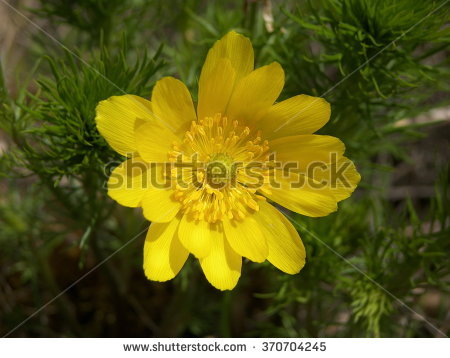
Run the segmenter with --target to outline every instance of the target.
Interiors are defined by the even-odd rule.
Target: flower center
[[[221,189],[228,185],[232,184],[232,182],[236,180],[236,167],[231,156],[223,153],[218,153],[213,155],[210,160],[206,165],[205,175],[205,179],[208,185],[216,189]]]
[[[182,203],[182,210],[196,220],[205,220],[209,222],[217,222],[225,218],[241,220],[253,212],[259,210],[258,200],[265,200],[255,192],[266,184],[269,169],[266,165],[269,159],[268,151],[269,147],[267,141],[263,141],[261,132],[251,133],[249,127],[240,125],[238,121],[230,121],[225,117],[217,114],[213,117],[209,117],[192,123],[182,142],[173,144],[173,150],[169,152],[169,159],[174,165],[171,174],[172,180],[176,180],[174,198]]]

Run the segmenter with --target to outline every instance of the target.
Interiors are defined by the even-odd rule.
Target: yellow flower
[[[312,217],[324,216],[337,210],[337,202],[348,197],[361,179],[352,162],[343,156],[345,145],[335,137],[313,134],[330,119],[330,105],[321,98],[299,95],[275,104],[284,84],[284,71],[277,62],[254,70],[254,56],[250,40],[232,31],[215,44],[208,54],[199,79],[198,103],[196,109],[186,85],[174,78],[166,77],[156,83],[150,101],[134,95],[115,96],[99,103],[96,118],[98,130],[114,150],[129,158],[113,171],[108,182],[108,194],[120,204],[130,207],[142,207],[144,216],[152,222],[144,246],[144,270],[148,279],[158,281],[170,280],[178,274],[190,252],[197,258],[208,281],[216,288],[225,290],[234,288],[240,276],[243,256],[254,262],[268,261],[282,271],[291,274],[298,273],[305,264],[305,250],[299,235],[288,219],[268,201],[275,202],[295,212]]]

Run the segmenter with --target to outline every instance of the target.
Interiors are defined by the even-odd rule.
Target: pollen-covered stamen
[[[172,179],[177,181],[174,199],[181,202],[184,213],[190,215],[195,219],[216,222],[226,218],[240,220],[244,219],[249,213],[259,210],[258,201],[265,198],[255,194],[257,188],[267,182],[266,177],[269,172],[265,166],[269,160],[268,149],[268,141],[262,139],[262,135],[260,131],[252,133],[249,127],[240,125],[238,121],[229,121],[227,117],[217,114],[213,117],[209,117],[192,123],[182,142],[178,143],[173,143],[172,150],[168,153],[170,161],[174,163],[171,175]]]

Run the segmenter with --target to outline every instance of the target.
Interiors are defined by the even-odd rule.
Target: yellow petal
[[[205,74],[200,77],[199,88],[197,113],[200,120],[208,116],[210,117],[218,113],[224,114],[234,86],[236,74],[229,59],[219,59],[216,66]]]
[[[278,97],[284,85],[284,72],[282,68],[278,63],[274,62],[272,64],[258,68],[249,74],[237,83],[236,87],[233,91],[226,113],[232,120],[246,121],[248,124],[253,123],[266,114],[269,109]]]
[[[238,281],[241,271],[242,259],[230,246],[224,236],[223,229],[220,224],[212,224],[210,228],[210,236],[211,246],[210,253],[205,257],[200,259],[200,265],[208,281],[215,287],[220,290],[230,290],[234,288]]]
[[[98,130],[112,148],[119,153],[125,156],[130,156],[136,151],[134,135],[134,126],[136,119],[149,120],[153,120],[152,107],[151,102],[140,97],[132,95],[125,95],[121,96],[113,96],[100,102],[96,108],[96,122]]]
[[[360,180],[360,176],[353,163],[343,156],[346,147],[339,139],[330,136],[314,135],[299,135],[280,138],[270,141],[270,146],[278,162],[282,163],[284,172],[294,172],[289,179],[289,174],[285,174],[284,181],[291,180],[297,183],[304,181],[305,185],[294,185],[290,192],[308,192],[312,200],[318,200],[325,195],[330,197],[328,204],[322,206],[322,211],[313,213],[310,209],[303,208],[303,212],[299,207],[300,203],[296,203],[293,210],[287,203],[288,193],[284,199],[279,197],[281,190],[272,191],[277,196],[274,200],[296,212],[311,216],[322,216],[334,211],[331,198],[337,202],[349,197]],[[284,188],[288,190],[287,181]]]
[[[281,271],[291,274],[296,274],[304,267],[306,254],[305,249],[298,233],[290,222],[286,217],[270,204],[264,201],[260,201],[260,211],[256,215],[257,219],[260,224],[261,230],[266,238],[269,251],[266,259]]]
[[[149,220],[153,222],[167,222],[173,219],[181,208],[180,202],[173,199],[174,190],[172,186],[173,184],[167,176],[166,170],[165,166],[151,164],[149,167],[147,176],[149,184],[144,196],[142,198],[141,204],[144,216]]]
[[[122,163],[113,170],[108,180],[108,195],[122,205],[129,207],[136,207],[140,206],[141,201],[148,187],[147,178],[148,165],[140,157],[135,157],[127,160]]]
[[[314,178],[316,181],[326,183],[330,189],[337,201],[340,201],[348,198],[355,189],[359,182],[361,177],[352,161],[345,157],[339,157],[337,161],[329,164],[325,166],[316,168],[309,176]]]
[[[173,219],[180,209],[181,203],[172,199],[173,192],[172,183],[165,174],[166,168],[162,165],[151,164],[144,162],[141,158],[137,157],[129,159],[114,169],[108,181],[108,195],[121,204],[130,207],[135,207],[142,206],[144,215],[149,220],[153,222],[167,222]]]
[[[195,220],[189,217],[189,215],[185,214],[182,219],[178,230],[178,234],[181,242],[186,249],[193,254],[198,258],[202,258],[210,254],[211,249],[212,233],[211,224],[203,220]]]
[[[329,120],[331,111],[329,103],[322,98],[303,95],[299,95],[273,105],[264,116],[257,124],[258,129],[261,129],[267,139],[271,139],[302,134],[312,134],[326,124]]]
[[[306,171],[309,165],[318,165],[322,163],[328,164],[336,161],[338,157],[343,155],[345,148],[344,143],[337,138],[331,136],[319,135],[298,135],[280,138],[279,138],[269,142],[271,152],[274,153],[278,162],[282,162],[285,166],[287,162],[292,163],[291,169],[295,166],[302,171]]]
[[[240,221],[233,219],[224,219],[223,224],[226,238],[233,250],[240,255],[245,257],[255,262],[262,262],[267,258],[268,250],[266,239],[262,234],[258,223],[251,214]]]
[[[154,87],[151,98],[152,102],[152,106],[155,116],[159,122],[159,124],[168,129],[177,135],[183,134],[188,128],[191,122],[196,120],[196,116],[191,96],[186,86],[180,81],[172,77],[165,77],[157,82]]]
[[[300,174],[292,171],[284,172],[281,170],[273,170],[272,182],[269,187],[270,193],[264,193],[268,198],[289,209],[300,214],[313,217],[318,217],[325,216],[337,210],[337,201],[333,194],[333,190],[311,178],[306,177],[304,174]]]
[[[175,277],[181,269],[185,262],[189,254],[187,250],[181,245],[177,236],[177,228],[179,223],[179,219],[175,219],[168,223],[153,223],[148,231],[144,246],[144,262],[143,266],[146,277],[150,280],[157,281],[166,281]]]
[[[179,140],[177,136],[169,129],[167,127],[163,126],[156,122],[149,123],[145,123],[137,127],[135,131],[135,137],[136,147],[139,154],[144,160],[150,163],[168,163],[168,152],[172,149],[173,143]]]
[[[179,202],[172,199],[173,191],[171,190],[165,190],[157,189],[155,190],[149,190],[144,196],[141,203],[143,210],[144,215],[149,221],[161,223],[170,221],[174,218],[180,209],[181,206]]]
[[[213,72],[218,71],[223,59],[229,60],[232,68],[234,69],[236,75],[235,80],[237,81],[252,71],[254,66],[254,56],[251,41],[247,38],[233,31],[231,31],[221,39],[217,41],[209,51],[202,69],[199,82],[200,85],[206,82],[211,76]]]

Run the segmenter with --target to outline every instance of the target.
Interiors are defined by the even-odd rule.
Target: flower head
[[[108,194],[122,205],[143,208],[144,216],[152,222],[144,245],[144,271],[149,280],[164,281],[172,279],[181,269],[190,253],[197,257],[208,281],[219,290],[232,289],[239,279],[243,257],[255,262],[269,261],[280,270],[290,274],[298,273],[305,264],[305,250],[299,235],[290,222],[271,202],[277,203],[295,212],[312,217],[325,216],[337,209],[337,202],[348,197],[361,179],[352,162],[343,156],[345,148],[341,141],[333,137],[313,134],[330,119],[330,106],[324,99],[300,95],[275,104],[284,84],[284,72],[279,64],[275,63],[255,69],[252,45],[248,38],[231,31],[215,44],[208,54],[199,79],[198,103],[196,109],[186,85],[174,78],[166,77],[156,83],[150,101],[134,95],[115,96],[99,103],[96,118],[98,129],[114,150],[128,158],[113,171],[108,182]]]

